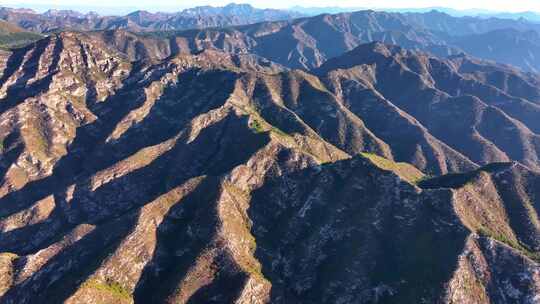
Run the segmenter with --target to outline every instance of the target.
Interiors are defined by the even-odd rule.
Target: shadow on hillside
[[[17,79],[17,81],[8,88],[6,98],[0,100],[0,114],[5,112],[23,102],[30,97],[36,96],[46,91],[49,87],[53,78],[58,71],[58,67],[61,53],[63,49],[63,44],[61,39],[56,39],[53,51],[51,55],[52,61],[48,68],[47,76],[36,81],[28,85],[29,80],[37,76],[39,66],[39,62],[49,44],[51,38],[47,38],[36,42],[31,54],[22,67],[22,76]],[[19,51],[15,51],[8,60],[8,70],[1,79],[0,83],[3,84],[16,72],[16,67],[20,66],[29,49],[26,48]],[[11,64],[20,64],[10,67]]]
[[[15,130],[9,134],[1,143],[2,146],[0,154],[1,159],[0,174],[0,180],[3,181],[8,171],[11,166],[20,156],[24,151],[24,146],[20,139],[20,134],[19,130]]]
[[[226,160],[219,159],[226,153],[220,150],[229,149],[221,144],[231,120],[236,128],[239,122],[244,130],[247,123],[244,119],[234,118],[231,114],[220,122],[205,129],[191,142],[187,144],[187,136],[191,133],[185,126],[193,117],[222,105],[232,90],[235,82],[230,73],[207,73],[206,80],[220,84],[220,88],[208,89],[206,95],[199,92],[187,94],[184,90],[200,78],[199,71],[189,71],[184,73],[178,86],[167,89],[148,114],[135,128],[130,128],[119,140],[107,142],[107,138],[122,118],[132,110],[141,106],[144,99],[144,88],[135,88],[141,82],[140,67],[135,67],[128,77],[130,83],[105,101],[97,103],[87,99],[90,109],[99,119],[78,129],[74,142],[70,145],[68,154],[58,162],[51,176],[28,184],[20,190],[4,196],[0,201],[5,208],[0,211],[2,218],[11,215],[50,195],[54,195],[57,203],[51,219],[41,223],[14,230],[3,234],[0,243],[3,250],[26,254],[50,245],[63,237],[61,232],[66,233],[80,223],[86,222],[101,225],[106,220],[120,216],[141,206],[197,174],[220,174],[247,160],[252,153],[264,145],[267,140],[253,141],[255,146]],[[186,129],[174,148],[162,155],[152,163],[102,186],[90,193],[87,178],[96,172],[136,152],[141,148],[162,142],[176,136],[181,129]],[[96,253],[95,266],[87,270],[75,271],[61,288],[64,292],[56,297],[64,298],[73,292],[77,285],[87,277],[133,228],[134,221],[125,221],[122,232],[106,247],[104,257]],[[54,267],[93,242],[94,232],[64,251],[48,263],[43,269]],[[52,232],[53,236],[31,242],[20,242],[21,238],[31,232]],[[71,202],[67,204],[64,198],[66,187],[73,184],[75,188]],[[6,299],[24,291],[20,286],[6,294]],[[134,185],[131,196],[121,197],[130,183]],[[195,105],[190,104],[195,97],[207,96],[208,100],[201,100]],[[159,75],[149,76],[150,79],[161,77],[167,70],[161,69]],[[168,120],[168,124],[160,125],[158,119]],[[226,138],[238,136],[232,132]],[[33,281],[34,276],[27,279],[28,284]],[[54,293],[56,288],[46,288]],[[151,132],[143,138],[144,132]],[[213,149],[211,143],[217,144]],[[96,211],[103,212],[100,216]],[[98,208],[94,210],[90,206]]]
[[[18,49],[12,51],[6,63],[6,68],[4,69],[2,77],[0,79],[0,86],[3,86],[6,82],[17,70],[20,66],[27,53],[32,49],[33,45],[31,45],[26,47]]]
[[[0,202],[4,207],[0,213],[0,216],[5,217],[28,207],[35,202],[44,198],[49,195],[74,183],[76,177],[81,171],[84,162],[83,157],[98,143],[103,142],[107,135],[106,131],[112,129],[113,125],[103,125],[99,119],[92,123],[78,128],[74,141],[70,146],[67,154],[57,162],[52,174],[48,177],[35,181],[29,183],[19,190],[8,194],[0,199]],[[126,114],[130,111],[131,107],[127,107],[125,103],[120,102],[115,98],[123,97],[134,88],[125,87],[117,94],[111,97],[108,101],[113,107],[107,116],[99,112],[99,109],[92,109],[96,115],[102,114],[101,119],[106,119],[108,123],[115,124]],[[123,110],[120,109],[120,105],[124,106]]]
[[[147,263],[135,288],[134,299],[136,303],[164,303],[168,296],[174,293],[180,280],[185,277],[190,267],[194,265],[196,260],[205,248],[209,246],[218,229],[218,222],[215,205],[219,195],[220,187],[218,178],[212,177],[206,177],[193,191],[183,198],[171,208],[158,228],[156,247],[152,259]],[[188,235],[188,231],[193,231],[192,235]]]
[[[248,214],[253,223],[251,229],[257,244],[255,256],[262,266],[262,273],[272,284],[270,302],[335,302],[342,296],[351,296],[351,301],[362,299],[387,303],[417,303],[424,299],[436,302],[444,291],[444,284],[449,281],[457,267],[458,258],[464,247],[469,232],[460,225],[449,198],[444,196],[429,196],[413,191],[412,186],[403,182],[395,184],[397,180],[390,174],[359,163],[356,158],[325,165],[321,169],[309,168],[277,177],[267,177],[263,187],[253,192]]]
[[[147,263],[134,294],[136,302],[147,303],[161,303],[175,292],[181,279],[185,277],[190,266],[194,265],[196,260],[213,241],[218,227],[217,210],[217,203],[221,192],[219,176],[248,161],[251,156],[268,143],[269,139],[267,135],[256,134],[245,127],[248,122],[230,115],[226,126],[216,125],[202,131],[214,133],[210,128],[215,128],[215,131],[224,130],[215,137],[223,143],[210,149],[208,143],[203,141],[199,144],[194,145],[190,155],[182,158],[191,164],[201,164],[200,168],[192,172],[206,176],[203,182],[193,191],[172,208],[164,218],[158,229],[156,249],[151,261]],[[177,168],[188,167],[188,163],[180,164]],[[208,155],[201,158],[200,153]]]
[[[0,204],[6,206],[0,212],[0,216],[5,217],[29,207],[29,205],[59,190],[63,190],[77,180],[82,180],[101,170],[106,168],[138,151],[143,148],[158,144],[174,137],[192,119],[200,114],[222,105],[226,98],[233,90],[235,78],[229,73],[225,72],[208,73],[204,76],[198,75],[198,71],[189,71],[182,74],[182,79],[177,87],[168,88],[160,99],[156,101],[149,114],[135,127],[130,128],[119,140],[107,141],[108,137],[127,114],[143,105],[145,98],[144,89],[150,85],[147,81],[139,79],[144,76],[139,73],[143,66],[135,66],[126,82],[131,84],[123,87],[114,95],[102,102],[88,101],[86,103],[95,105],[89,109],[99,118],[95,122],[78,128],[74,141],[69,147],[68,154],[58,161],[51,176],[29,183],[20,190],[9,194],[0,199]],[[213,84],[219,81],[220,87],[206,90],[205,94],[197,90],[189,92],[188,88],[198,81],[208,81]],[[169,70],[158,69],[150,79],[159,78]],[[137,87],[138,82],[142,80],[144,85]],[[193,99],[201,101],[197,104],[192,104]],[[199,100],[200,96],[207,97],[207,100]]]
[[[102,263],[112,253],[116,250],[121,242],[135,227],[140,207],[152,201],[190,179],[202,175],[219,176],[246,162],[254,153],[268,143],[268,137],[255,134],[247,128],[245,118],[230,114],[222,120],[202,130],[196,139],[188,143],[181,141],[172,149],[160,156],[150,164],[111,181],[90,192],[86,183],[77,183],[70,205],[72,209],[65,210],[67,217],[76,221],[63,228],[65,232],[81,223],[90,223],[98,226],[95,230],[51,259],[43,268],[20,284],[9,290],[2,299],[15,299],[27,293],[27,285],[37,282],[38,286],[33,286],[34,294],[58,303],[65,301]],[[172,208],[169,214],[180,208],[196,208],[193,212],[207,214],[209,209],[215,204],[219,189],[217,189],[218,177],[209,177],[198,189],[182,203]],[[158,232],[158,241],[156,245],[156,254],[179,243],[167,241],[171,236],[165,227],[176,221],[174,215],[167,215]],[[171,285],[163,284],[161,276],[154,280],[147,281],[149,287],[158,286],[164,289],[162,294],[164,299],[173,289],[178,269],[174,273],[165,272],[164,276],[169,276]],[[160,256],[155,256],[143,273],[143,277],[152,277],[153,269],[148,267],[161,263]],[[46,273],[57,275],[62,274],[58,280],[50,283],[36,279]],[[137,286],[136,297],[145,297],[145,287]],[[15,244],[7,244],[6,237],[0,247],[8,249],[17,249]],[[44,222],[38,226],[40,230],[51,229],[52,222]],[[207,228],[203,226],[199,229],[208,229],[207,242],[216,224]],[[202,217],[202,224],[210,224],[214,220]],[[184,230],[180,231],[175,230],[172,237],[178,237],[179,233],[188,233]],[[24,231],[35,228],[25,226]],[[45,245],[51,244],[53,240],[49,239]],[[205,247],[204,237],[200,246]],[[179,267],[173,262],[170,267]],[[245,139],[246,145],[240,145]],[[189,264],[185,264],[184,273]],[[14,230],[11,234],[20,233]],[[179,225],[186,225],[183,221]]]
[[[0,300],[23,298],[31,285],[35,294],[54,302],[63,302],[116,250],[121,242],[135,228],[140,207],[193,177],[201,175],[218,176],[245,162],[258,150],[268,143],[269,138],[253,132],[247,128],[247,120],[230,112],[220,121],[203,129],[193,141],[188,140],[191,130],[187,124],[196,116],[221,106],[233,90],[236,79],[230,72],[204,72],[202,76],[198,70],[184,72],[178,84],[167,88],[144,119],[129,129],[117,140],[107,140],[120,121],[133,110],[142,106],[145,100],[145,89],[151,84],[151,80],[161,78],[170,68],[152,69],[153,75],[144,75],[143,66],[135,65],[126,79],[126,85],[102,102],[95,102],[96,94],[90,93],[86,101],[88,108],[99,118],[93,122],[77,129],[75,138],[68,150],[68,154],[58,161],[51,176],[29,183],[20,190],[10,193],[0,199],[0,217],[5,218],[29,207],[36,202],[53,194],[56,206],[48,220],[4,233],[0,239],[0,249],[21,255],[30,254],[61,240],[67,233],[80,224],[87,223],[98,225],[96,229],[63,250],[44,265],[40,270],[12,289]],[[88,179],[93,174],[133,154],[142,148],[163,142],[180,135],[175,145],[148,165],[113,180],[92,191]],[[68,203],[66,197],[66,187],[74,185],[72,196]],[[52,274],[59,279],[51,281],[36,279],[43,276]],[[204,195],[217,195],[217,189],[209,190],[206,186]],[[26,74],[37,72],[37,67],[27,66]],[[157,243],[158,249],[168,244],[162,240]],[[29,234],[34,235],[32,242],[26,242]],[[216,200],[209,197],[208,204],[213,205]],[[171,290],[164,290],[164,295],[170,294]],[[11,93],[20,96],[13,88]],[[192,204],[199,203],[195,198]]]
[[[7,89],[7,97],[0,100],[0,115],[12,108],[23,102],[26,98],[37,95],[49,88],[58,67],[60,54],[63,48],[61,40],[57,39],[54,47],[52,56],[53,60],[49,66],[47,76],[27,86],[28,81],[36,76],[39,68],[39,60],[45,51],[50,39],[44,39],[39,41],[33,46],[13,51],[8,60],[6,68],[0,82],[0,87],[15,73],[30,50],[33,50],[32,54],[22,67],[23,77],[20,78]],[[4,178],[10,166],[17,160],[24,150],[23,144],[14,144],[20,137],[20,132],[17,130],[8,136],[2,143],[3,149],[12,148],[4,153],[2,151],[2,167],[0,170],[0,178]],[[12,144],[16,146],[11,148]]]

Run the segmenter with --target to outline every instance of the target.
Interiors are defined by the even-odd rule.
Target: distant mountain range
[[[521,12],[519,13],[481,13],[476,15],[476,16],[486,18],[495,18],[514,19],[522,19],[527,20],[533,22],[540,23],[540,14],[535,12]]]
[[[483,9],[473,9],[461,10],[444,7],[407,8],[379,8],[357,7],[341,7],[337,6],[319,7],[310,7],[294,6],[289,9],[303,14],[312,16],[322,14],[333,14],[347,12],[351,12],[369,9],[379,11],[403,13],[427,13],[433,11],[439,11],[455,17],[463,17],[467,16],[472,17],[509,19],[525,19],[532,22],[540,22],[540,13],[529,11],[510,13],[512,12],[500,12]]]
[[[81,13],[74,10],[67,10],[50,9],[42,13],[29,9],[16,9],[4,7],[0,7],[0,19],[4,20],[27,30],[42,33],[61,30],[79,30],[83,31],[121,29],[138,32],[145,31],[180,30],[199,28],[234,26],[269,21],[288,20],[305,16],[313,16],[323,14],[333,14],[366,10],[360,7],[305,7],[295,6],[288,10],[264,9],[258,9],[246,4],[238,4],[232,3],[223,7],[202,6],[190,8],[177,12],[150,12],[141,10],[132,12],[123,16],[102,16],[95,12]],[[483,10],[458,10],[442,7],[394,9],[390,8],[376,11],[409,14],[427,14],[437,12],[444,13],[454,17],[475,17],[485,19],[508,19],[533,22],[540,22],[540,15],[533,12],[511,13],[502,13]]]
[[[272,9],[258,9],[246,4],[232,4],[222,7],[205,6],[188,9],[175,13],[152,13],[145,11],[136,11],[124,16],[100,16],[96,13],[92,12],[84,14],[71,10],[49,10],[43,13],[38,13],[32,10],[24,9],[0,8],[0,18],[6,21],[31,31],[44,33],[48,32],[68,29],[85,31],[94,30],[123,29],[134,31],[178,30],[185,29],[213,27],[220,27],[247,24],[265,21],[285,20],[303,16],[297,12]]]
[[[361,11],[352,13],[328,14],[282,21],[268,22],[224,28],[211,28],[175,31],[143,32],[133,32],[121,30],[99,31],[90,34],[110,47],[124,53],[133,60],[147,58],[160,60],[181,53],[192,53],[207,49],[216,49],[239,54],[252,53],[286,66],[308,70],[319,67],[330,58],[341,55],[361,44],[376,41],[399,45],[405,48],[427,52],[443,57],[465,53],[476,57],[513,65],[527,71],[540,71],[540,62],[538,58],[540,24],[520,20],[468,17],[454,17],[440,12],[432,11],[428,13],[393,13],[370,11]]]
[[[377,41],[399,45],[409,49],[420,50],[444,57],[464,53],[480,58],[513,65],[527,71],[540,71],[540,59],[537,55],[540,49],[540,24],[521,19],[512,19],[469,17],[456,17],[437,11],[421,13],[394,13],[365,10],[356,12],[300,17],[302,14],[285,11],[256,9],[248,5],[231,4],[224,7],[197,7],[177,13],[152,13],[144,11],[137,11],[121,17],[103,17],[93,13],[84,14],[68,10],[50,10],[40,14],[24,9],[0,9],[0,19],[8,20],[4,23],[25,32],[1,37],[4,47],[22,46],[41,37],[28,31],[43,33],[66,30],[92,31],[97,39],[102,39],[111,47],[121,51],[134,60],[145,58],[158,59],[181,53],[190,53],[209,48],[239,53],[253,53],[283,65],[310,70],[317,67],[330,58],[340,55],[363,43]]]

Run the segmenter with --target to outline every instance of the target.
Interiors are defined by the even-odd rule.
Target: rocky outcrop
[[[518,116],[524,105],[530,107],[535,92],[504,85],[491,77],[506,70],[491,70],[477,62],[478,68],[459,60],[442,60],[380,44],[365,46],[324,66],[315,74],[289,69],[254,55],[235,55],[212,50],[174,56],[164,60],[129,61],[119,52],[86,34],[60,33],[8,54],[0,83],[1,136],[0,241],[0,302],[5,303],[307,303],[508,303],[533,303],[538,293],[538,214],[540,177],[531,159],[515,157],[502,144],[507,136],[494,143],[493,155],[508,155],[508,162],[481,166],[491,158],[476,158],[436,131],[430,117],[445,117],[456,103],[478,105],[477,111],[452,122],[462,128],[473,120],[477,126],[506,122],[522,133],[511,145],[534,142],[534,123]],[[481,92],[481,97],[465,97],[455,92],[450,80],[459,82],[464,92]],[[388,83],[402,84],[410,90],[393,94]],[[412,95],[425,96],[420,103],[407,102]],[[531,78],[517,77],[512,83],[528,84]],[[445,175],[433,178],[421,171],[431,171]],[[508,108],[501,101],[509,97]]]

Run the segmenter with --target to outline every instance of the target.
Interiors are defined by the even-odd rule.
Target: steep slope
[[[15,25],[8,23],[9,22],[0,21],[0,34],[3,35],[11,34],[14,33],[23,32],[25,31],[21,28]]]
[[[526,231],[518,237],[514,235],[515,226],[537,218],[537,200],[530,201],[531,195],[537,195],[538,175],[518,165],[492,173],[482,173],[484,178],[466,186],[453,188],[440,185],[429,190],[421,190],[402,181],[394,174],[381,172],[364,159],[356,158],[326,166],[320,171],[314,169],[293,173],[290,177],[272,179],[253,195],[250,211],[253,221],[252,231],[257,241],[257,252],[263,268],[263,274],[273,282],[271,297],[273,302],[335,303],[339,302],[386,303],[487,303],[526,302],[538,295],[538,263],[528,257],[537,259],[536,250],[524,245],[527,239],[538,235],[535,229]],[[520,203],[530,207],[529,212],[507,217],[505,212],[516,212]],[[497,197],[495,188],[506,191],[507,196]],[[509,185],[519,185],[519,191]],[[526,190],[530,195],[518,195]],[[485,185],[485,179],[494,181]]]
[[[472,35],[456,38],[453,44],[471,55],[520,67],[527,71],[531,71],[537,73],[539,72],[540,62],[536,55],[540,50],[540,32],[536,31],[520,31],[513,29],[502,29],[485,33]]]
[[[38,34],[31,33],[19,27],[4,21],[0,21],[0,48],[7,49],[16,47],[20,47],[40,39],[42,36]]]
[[[164,294],[156,292],[152,286],[171,275],[171,284],[181,284],[181,275],[189,286],[181,289],[192,293],[210,283],[233,279],[234,287],[257,285],[268,286],[266,281],[256,274],[257,263],[250,254],[248,223],[242,217],[250,190],[259,185],[267,172],[282,172],[342,159],[348,155],[324,141],[297,118],[291,115],[288,119],[298,130],[287,134],[266,122],[257,112],[253,100],[246,96],[249,75],[267,75],[263,67],[252,68],[243,61],[225,54],[208,52],[193,56],[183,56],[155,65],[142,62],[133,65],[89,40],[70,34],[64,34],[42,40],[32,48],[13,55],[20,63],[20,68],[5,73],[3,84],[3,179],[1,204],[2,250],[19,254],[25,263],[12,271],[7,282],[3,282],[4,302],[34,303],[44,295],[50,301],[80,301],[101,298],[105,301],[123,301],[127,290],[138,298],[170,296],[178,285],[162,286]],[[181,255],[161,256],[162,248],[174,244],[162,240],[171,237],[162,228],[168,225],[183,227],[187,243],[192,243],[175,272],[161,274],[159,280],[152,279],[151,258],[157,265],[163,258],[167,264],[178,260]],[[184,207],[192,208],[183,215],[193,219],[192,225],[175,219]],[[196,237],[190,236],[191,226],[200,223],[204,223]],[[203,274],[200,281],[188,279],[191,272]],[[128,263],[133,272],[122,274],[123,263]],[[144,258],[139,267],[132,267],[136,257]],[[24,295],[26,287],[31,285],[37,292]],[[10,263],[12,255],[3,254],[3,262]],[[214,273],[206,267],[223,270]],[[31,234],[33,242],[25,242]]]
[[[462,57],[444,60],[422,53],[408,51],[396,46],[388,46],[378,42],[361,46],[343,56],[330,60],[316,71],[350,110],[364,120],[368,128],[390,145],[400,161],[410,162],[421,168],[424,160],[416,157],[417,151],[427,151],[419,142],[433,142],[432,138],[436,138],[477,164],[517,160],[534,169],[539,169],[540,127],[537,118],[540,112],[537,96],[538,92],[533,76],[524,77],[517,71],[483,62],[479,62]],[[395,123],[384,122],[380,117],[392,117]],[[402,121],[397,128],[396,123]]]
[[[343,303],[347,302],[382,303],[482,303],[527,302],[540,292],[538,226],[540,175],[517,162],[479,168],[464,152],[434,135],[437,126],[429,123],[449,112],[445,102],[475,101],[483,112],[480,125],[500,124],[499,119],[525,130],[525,125],[506,115],[500,101],[460,96],[450,80],[458,79],[464,93],[480,87],[482,96],[508,96],[515,87],[504,87],[492,73],[509,73],[504,69],[493,71],[479,61],[443,60],[381,44],[365,45],[324,65],[316,74],[290,70],[250,54],[236,55],[211,50],[174,56],[162,61],[131,61],[90,34],[60,33],[10,53],[0,81],[1,144],[0,231],[0,303],[201,303]],[[389,82],[411,88],[398,95],[385,86]],[[526,142],[528,132],[521,137],[503,137],[516,147]],[[417,169],[439,173],[464,172],[431,179]],[[505,85],[531,83],[531,79],[518,77]],[[425,98],[416,104],[406,102],[412,94]],[[457,126],[469,121],[459,116]],[[414,166],[393,160],[412,162]]]
[[[411,24],[427,28],[435,32],[441,32],[455,36],[463,36],[477,34],[481,34],[493,31],[507,29],[514,29],[520,31],[526,31],[531,30],[538,31],[540,27],[538,23],[529,21],[525,19],[497,18],[498,17],[485,18],[468,16],[460,17],[455,17],[443,12],[433,10],[426,13],[404,13],[403,15],[408,19]]]

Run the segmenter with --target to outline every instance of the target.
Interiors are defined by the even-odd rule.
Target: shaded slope
[[[454,69],[448,76],[431,69],[438,65],[458,68],[453,63],[379,44],[365,46],[349,54],[346,62],[328,62],[316,75],[287,69],[251,55],[235,55],[209,50],[192,55],[183,54],[160,61],[130,61],[102,42],[84,34],[64,33],[52,36],[11,54],[1,81],[2,184],[0,190],[0,303],[67,302],[144,303],[255,302],[264,303],[377,302],[384,303],[421,302],[503,303],[507,298],[521,303],[539,294],[537,209],[540,196],[538,173],[516,162],[464,174],[467,181],[450,187],[439,180],[420,181],[424,175],[417,168],[438,173],[462,172],[478,168],[471,154],[435,131],[430,119],[444,117],[455,104],[480,105],[483,130],[501,119],[520,130],[523,137],[503,137],[496,147],[520,147],[536,135],[492,101],[452,94],[448,79],[458,79],[467,91],[480,86],[483,96],[507,96],[514,88],[502,88],[466,78]],[[408,90],[399,95],[391,92],[386,81],[401,82]],[[439,99],[423,99],[412,105],[406,98],[414,95]],[[458,115],[453,123],[466,125],[472,118]],[[435,107],[448,101],[449,107]]]
[[[486,65],[501,77],[516,79],[510,86],[508,80],[503,87],[496,79],[490,79],[481,68],[469,70],[462,74],[465,65],[459,65],[462,61],[442,60],[426,54],[407,51],[399,47],[374,43],[361,46],[343,56],[330,60],[317,71],[349,107],[367,122],[371,118],[373,122],[366,124],[369,129],[387,133],[388,143],[396,145],[394,151],[407,151],[410,156],[414,150],[410,147],[411,141],[399,141],[398,137],[404,138],[400,133],[407,132],[408,136],[413,136],[413,127],[408,131],[403,127],[391,131],[386,129],[387,125],[376,118],[382,115],[380,108],[387,102],[386,108],[401,114],[397,118],[404,120],[407,116],[410,124],[422,124],[415,129],[428,133],[476,163],[483,164],[500,161],[517,160],[533,168],[538,168],[539,126],[536,118],[540,108],[535,97],[538,91],[530,82],[528,77],[522,77],[520,73],[494,65]],[[420,162],[408,156],[400,159],[420,166]],[[510,94],[525,96],[531,96],[531,101]]]
[[[528,258],[529,252],[515,242],[515,249],[508,246],[504,238],[488,234],[489,227],[508,227],[508,223],[498,217],[497,211],[513,209],[511,200],[492,201],[505,206],[498,210],[487,205],[483,215],[477,208],[481,206],[461,195],[461,193],[492,192],[480,183],[465,189],[420,190],[398,179],[396,175],[381,172],[364,160],[359,158],[335,163],[320,170],[307,170],[293,174],[285,179],[273,179],[254,194],[250,213],[254,220],[253,233],[258,242],[258,256],[263,266],[263,273],[274,283],[271,296],[274,302],[300,301],[308,303],[351,301],[394,303],[424,301],[450,303],[457,301],[464,303],[504,303],[505,299],[511,298],[518,302],[527,300],[538,292],[538,284],[533,274],[538,268],[538,264]],[[489,221],[476,226],[469,225],[469,218],[486,216]],[[516,271],[522,271],[526,279],[520,283],[512,278]],[[471,235],[471,231],[479,232],[481,236]],[[489,276],[491,270],[496,271],[497,275]],[[467,259],[476,259],[465,266]],[[505,261],[515,261],[513,265]]]
[[[540,32],[536,31],[526,31],[522,32],[514,29],[502,29],[485,33],[456,38],[454,44],[461,49],[473,56],[513,65],[521,68],[527,71],[538,73],[539,63],[537,56],[540,46]]]

